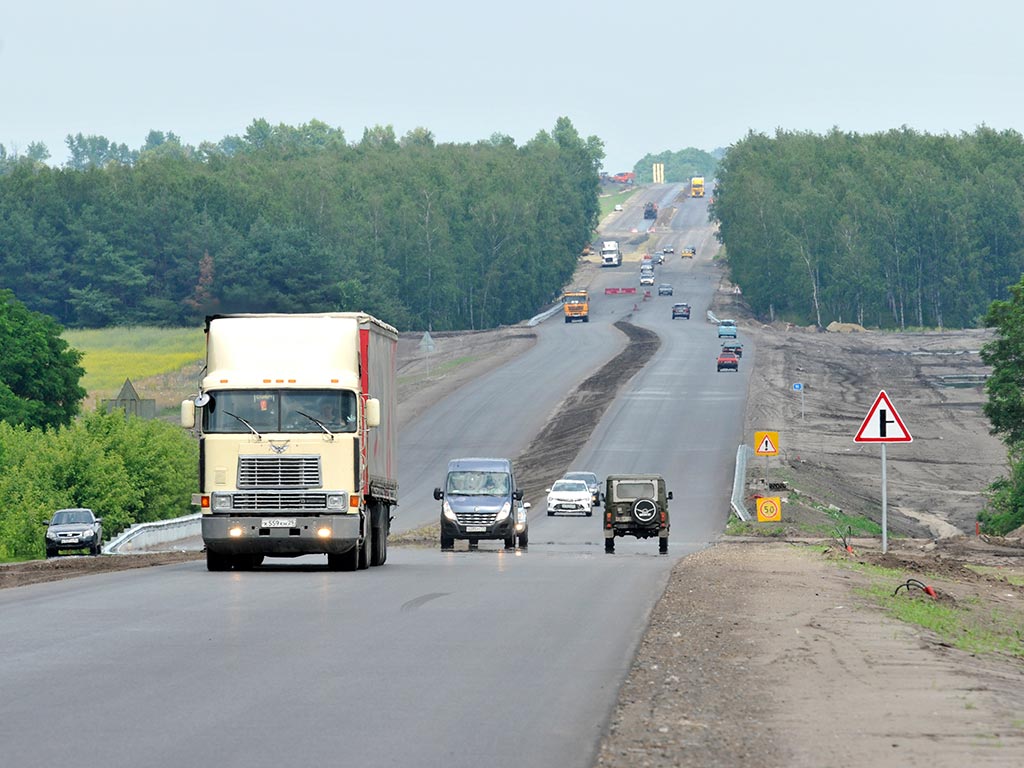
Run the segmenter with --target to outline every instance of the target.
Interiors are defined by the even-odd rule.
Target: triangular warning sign
[[[777,450],[772,441],[770,436],[766,434],[756,449],[756,453],[759,455],[768,454],[776,454]]]
[[[869,443],[912,442],[913,439],[884,390],[881,390],[854,439],[856,443]]]

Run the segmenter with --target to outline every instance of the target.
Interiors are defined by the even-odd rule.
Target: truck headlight
[[[502,521],[508,518],[511,510],[511,506],[510,502],[506,501],[498,513],[495,521]]]
[[[212,496],[212,505],[214,510],[224,510],[231,509],[232,505],[231,501],[231,496],[226,494],[216,494]]]
[[[347,496],[346,494],[329,494],[327,497],[327,508],[333,510],[346,510],[348,505]]]
[[[442,512],[445,518],[453,522],[457,522],[457,518],[455,514],[448,503],[447,499],[445,499],[442,504]]]

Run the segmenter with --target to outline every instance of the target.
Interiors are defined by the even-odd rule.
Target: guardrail
[[[748,459],[754,452],[750,445],[742,444],[737,449],[733,488],[730,504],[732,509],[742,521],[749,521],[751,517],[744,504],[744,492]]]
[[[172,519],[137,524],[123,531],[104,545],[102,549],[104,554],[120,554],[122,550],[151,551],[155,548],[173,543],[180,543],[175,549],[202,549],[201,539],[197,547],[194,541],[187,547],[184,543],[201,536],[201,512],[186,516]]]
[[[714,314],[711,310],[708,310],[706,314],[707,319],[709,323],[715,324],[719,324],[720,321]]]

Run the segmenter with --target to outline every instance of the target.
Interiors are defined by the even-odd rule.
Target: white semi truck
[[[397,385],[396,364],[398,333],[393,327],[365,313],[338,312],[314,314],[239,314],[207,317],[207,362],[198,395],[181,403],[181,426],[199,432],[199,493],[192,498],[202,513],[202,532],[209,570],[249,569],[262,563],[265,556],[286,557],[324,553],[331,570],[356,570],[385,563],[392,508],[397,505],[396,430]]]
[[[622,255],[617,241],[604,241],[600,253],[602,261],[602,266],[611,266],[616,267],[622,265]]]

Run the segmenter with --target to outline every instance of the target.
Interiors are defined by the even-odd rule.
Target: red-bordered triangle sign
[[[860,443],[912,442],[913,439],[884,390],[882,390],[878,395],[867,416],[864,420],[854,440]]]

